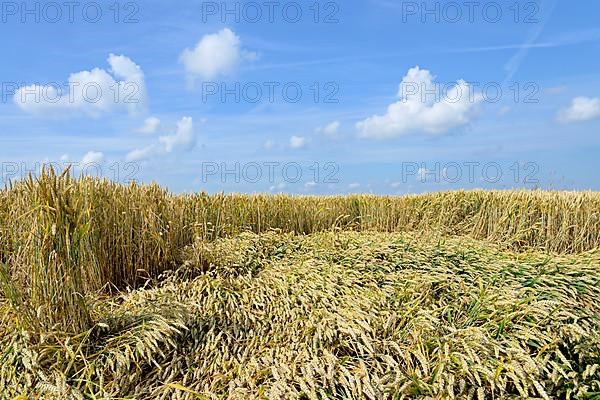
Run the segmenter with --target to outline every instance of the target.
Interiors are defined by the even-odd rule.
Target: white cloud
[[[277,192],[281,193],[287,186],[288,185],[284,182],[280,182],[275,185],[271,186],[269,190],[271,192]]]
[[[325,126],[317,128],[317,133],[323,134],[327,136],[332,137],[336,136],[338,132],[341,125],[342,124],[338,121],[333,121]]]
[[[189,77],[192,78],[198,77],[207,80],[215,78],[219,76],[227,76],[234,72],[243,59],[256,59],[256,53],[252,53],[241,49],[241,39],[231,30],[226,28],[216,33],[203,36],[194,49],[187,48],[180,54],[180,61],[184,66]]]
[[[151,145],[141,149],[136,149],[129,152],[126,156],[126,161],[133,162],[145,160],[159,154],[159,147],[155,145]]]
[[[348,188],[351,189],[356,189],[360,187],[362,185],[359,183],[352,183],[348,185]]]
[[[170,153],[175,150],[179,150],[186,151],[190,150],[195,146],[196,142],[193,125],[193,121],[191,117],[183,117],[177,124],[177,129],[174,135],[160,137],[159,141],[164,144],[166,153]]]
[[[90,71],[83,71],[71,74],[68,79],[66,86],[58,83],[43,85],[32,85],[23,87],[17,90],[13,98],[14,103],[23,110],[32,114],[47,115],[70,115],[81,113],[94,117],[110,112],[121,110],[126,110],[133,113],[146,108],[147,98],[144,74],[140,67],[126,56],[110,54],[107,61],[110,66],[110,70],[95,68]]]
[[[598,118],[600,118],[600,98],[577,97],[573,99],[569,107],[559,111],[558,118],[559,121],[565,123],[586,121]]]
[[[85,165],[90,164],[101,164],[104,162],[105,158],[103,152],[90,151],[89,152],[85,154],[81,161],[81,164],[85,166]]]
[[[193,125],[193,121],[191,117],[184,117],[179,121],[178,121],[176,130],[174,134],[159,137],[159,143],[154,144],[140,149],[133,150],[127,154],[126,159],[128,162],[141,161],[156,156],[176,152],[181,152],[188,151],[194,148],[196,144],[196,137]]]
[[[305,137],[293,136],[289,139],[289,144],[292,149],[299,149],[303,148],[307,145],[308,141]]]
[[[498,111],[498,116],[504,116],[510,113],[512,109],[508,106],[502,106]]]
[[[563,86],[565,85],[561,86],[551,87],[545,89],[545,93],[549,94],[554,95],[560,94],[564,92],[568,89],[567,86]]]
[[[150,117],[145,119],[144,123],[141,127],[136,130],[138,133],[150,135],[156,133],[160,125],[160,119],[155,117]]]
[[[275,147],[275,143],[274,141],[269,139],[264,142],[263,147],[266,150],[270,150],[274,148]]]
[[[356,124],[360,137],[385,139],[396,137],[413,132],[424,132],[430,134],[442,134],[454,128],[466,125],[471,121],[474,116],[476,107],[483,99],[481,95],[476,95],[464,80],[460,80],[451,86],[434,83],[435,78],[428,70],[422,69],[417,66],[409,70],[400,85],[398,95],[400,100],[390,105],[385,115],[375,115]],[[434,97],[433,92],[439,93]]]
[[[60,161],[64,162],[68,161],[70,157],[69,156],[68,154],[64,154],[60,157]]]

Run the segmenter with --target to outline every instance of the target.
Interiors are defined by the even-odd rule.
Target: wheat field
[[[156,185],[119,185],[112,182],[45,171],[38,177],[11,184],[0,192],[0,399],[293,399],[600,398],[600,194],[593,192],[504,191],[466,191],[395,197],[363,195],[326,197],[204,194],[175,195]]]

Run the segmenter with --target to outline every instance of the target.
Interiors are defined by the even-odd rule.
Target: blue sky
[[[2,181],[19,176],[41,163],[75,164],[75,170],[123,181],[133,177],[144,182],[157,181],[174,191],[279,192],[310,194],[365,192],[396,194],[468,188],[535,187],[576,190],[599,190],[600,116],[600,3],[590,1],[574,3],[556,0],[483,2],[405,2],[386,0],[308,2],[165,2],[76,2],[70,7],[65,3],[3,2],[0,26],[2,98],[0,109]]]

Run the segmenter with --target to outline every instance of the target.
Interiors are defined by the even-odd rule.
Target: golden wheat
[[[416,398],[586,398],[600,394],[600,194],[592,192],[496,191],[464,191],[397,197],[363,195],[331,197],[203,194],[175,195],[156,185],[120,185],[104,180],[78,178],[45,170],[40,176],[8,185],[0,195],[0,399],[27,396],[62,399],[79,398]]]
[[[513,253],[466,238],[441,241],[421,235],[369,232],[329,232],[302,236],[280,233],[248,234],[210,241],[200,239],[184,251],[185,265],[155,281],[153,287],[111,297],[90,299],[96,324],[88,332],[61,343],[51,340],[35,345],[20,336],[1,334],[4,364],[0,372],[9,398],[22,393],[70,398],[134,398],[138,399],[205,398],[458,398],[492,397],[585,398],[600,390],[600,254],[598,250],[578,255],[550,257],[539,252]]]

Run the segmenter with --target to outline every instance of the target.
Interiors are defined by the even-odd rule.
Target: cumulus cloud
[[[193,119],[190,117],[183,117],[177,124],[177,128],[173,134],[159,137],[158,142],[143,148],[133,150],[127,154],[126,159],[127,161],[132,162],[145,160],[153,157],[176,152],[183,152],[192,150],[196,144],[196,137],[193,124]]]
[[[160,125],[160,119],[155,117],[150,117],[145,119],[144,123],[141,127],[136,130],[136,132],[143,134],[150,135],[156,133]]]
[[[256,53],[249,52],[242,49],[240,37],[235,34],[232,30],[226,28],[216,33],[204,35],[193,49],[186,48],[180,55],[180,61],[184,66],[189,78],[193,79],[197,77],[207,80],[229,75],[235,71],[243,59],[256,59]]]
[[[303,148],[307,145],[308,141],[305,137],[296,136],[292,136],[289,141],[289,144],[292,149],[299,149]]]
[[[360,137],[385,139],[396,137],[414,132],[423,132],[429,134],[442,134],[454,128],[466,125],[471,121],[474,116],[477,105],[483,100],[482,96],[475,94],[464,80],[458,80],[454,85],[441,85],[435,82],[435,77],[427,70],[416,66],[408,71],[401,82],[397,96],[400,100],[390,105],[384,115],[375,115],[356,124]]]
[[[82,113],[94,117],[98,117],[105,113],[123,110],[133,113],[146,108],[147,96],[144,74],[141,68],[126,56],[110,54],[107,61],[111,69],[95,68],[89,71],[83,71],[71,74],[65,83],[53,83],[45,85],[32,85],[23,87],[17,90],[13,98],[14,103],[25,112],[42,115],[55,115],[66,116]]]
[[[83,165],[92,164],[101,164],[104,162],[105,158],[103,152],[90,151],[89,152],[85,154],[81,161],[82,166]]]
[[[193,126],[193,121],[191,117],[183,117],[177,124],[177,128],[175,134],[167,136],[162,136],[158,139],[164,146],[166,152],[170,153],[174,151],[189,151],[195,146],[196,142]]]
[[[271,192],[277,192],[281,193],[287,186],[288,185],[284,182],[280,182],[275,185],[271,186],[269,190]]]
[[[341,125],[342,124],[338,121],[333,121],[325,126],[317,128],[316,132],[327,136],[332,137],[336,136],[338,132]]]
[[[160,148],[155,145],[151,145],[140,149],[135,149],[129,152],[126,156],[126,161],[131,162],[142,161],[150,158],[156,155],[160,154]]]
[[[573,99],[569,107],[566,108],[559,111],[558,118],[559,121],[564,123],[579,122],[600,118],[600,98],[577,97]]]

